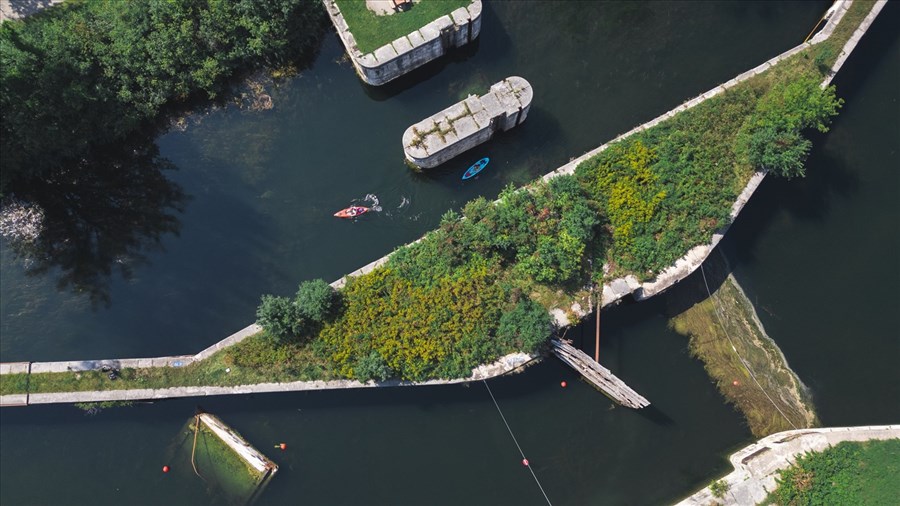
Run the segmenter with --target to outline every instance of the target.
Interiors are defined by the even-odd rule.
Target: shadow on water
[[[87,294],[95,309],[100,305],[110,306],[110,281],[115,271],[128,280],[136,267],[147,262],[146,252],[160,248],[162,236],[179,233],[180,223],[177,215],[183,212],[188,199],[179,186],[166,178],[164,171],[176,169],[173,164],[161,156],[152,138],[142,138],[95,151],[93,155],[42,181],[37,182],[25,193],[17,196],[43,208],[43,232],[33,241],[9,239],[8,244],[15,255],[24,262],[26,274],[36,276],[58,271],[57,289]]]
[[[730,261],[735,264],[756,262],[754,255],[759,240],[782,213],[786,213],[792,218],[809,222],[823,222],[829,214],[834,195],[847,198],[858,192],[860,183],[858,172],[847,166],[845,160],[823,148],[831,133],[808,132],[813,147],[806,162],[807,176],[799,180],[786,180],[772,176],[767,177],[736,221],[741,230],[739,234],[727,234],[723,243]],[[880,66],[884,60],[894,56],[888,51],[876,49],[890,47],[897,34],[890,28],[900,23],[900,11],[889,3],[861,41],[832,83],[837,87],[837,96],[844,99],[848,108],[865,99],[860,93],[873,74],[866,69]],[[840,121],[840,115],[832,120]]]

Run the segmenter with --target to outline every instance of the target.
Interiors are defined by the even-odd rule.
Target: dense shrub
[[[814,128],[821,132],[827,132],[830,120],[844,102],[836,98],[834,85],[821,89],[819,76],[805,76],[799,79],[775,84],[772,89],[761,97],[755,110],[742,127],[737,139],[737,151],[755,168],[771,171],[776,174],[788,178],[805,175],[804,164],[811,145],[810,141],[802,137],[802,130]]]
[[[306,326],[320,324],[333,315],[337,305],[337,293],[331,285],[321,279],[302,282],[299,286],[294,301],[298,315],[308,324]]]
[[[767,503],[775,502],[782,505],[857,505],[896,504],[900,493],[900,482],[896,478],[900,468],[900,438],[882,441],[875,440],[864,442],[843,442],[819,452],[809,453],[799,456],[791,467],[779,471],[778,487],[768,498]]]
[[[324,322],[329,318],[333,316],[338,304],[338,296],[334,289],[321,279],[301,282],[294,299],[269,295],[263,295],[260,304],[257,309],[257,323],[265,329],[271,337],[281,340],[299,336],[311,336],[318,332]]]
[[[549,338],[552,328],[549,314],[546,308],[528,299],[524,299],[518,302],[511,311],[505,312],[501,315],[497,333],[499,339],[510,343],[518,349],[528,352],[537,351]]]
[[[355,378],[361,358],[377,351],[388,367],[403,379],[420,380],[432,377],[454,377],[468,375],[472,367],[493,359],[500,350],[499,343],[490,343],[499,317],[499,309],[504,301],[504,293],[492,274],[497,267],[484,262],[476,262],[441,278],[430,285],[418,284],[399,276],[391,267],[378,269],[366,275],[351,279],[343,291],[345,309],[340,317],[325,326],[320,335],[325,344],[324,350],[342,375]],[[490,344],[477,347],[468,346],[473,340]]]
[[[295,310],[295,306],[289,298],[270,295],[266,294],[261,297],[261,301],[256,312],[257,324],[264,328],[270,336],[280,340],[284,340],[298,333],[297,323],[299,318]]]

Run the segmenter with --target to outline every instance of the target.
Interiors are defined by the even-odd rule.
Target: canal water
[[[94,305],[85,294],[57,288],[63,267],[33,277],[3,243],[0,342],[1,360],[53,360],[193,353],[251,322],[260,293],[290,294],[300,280],[321,277],[331,281],[435,227],[442,213],[478,195],[493,197],[508,183],[521,184],[800,42],[828,6],[825,2],[762,3],[676,2],[627,3],[485,2],[484,27],[478,43],[381,89],[368,88],[356,78],[335,35],[328,35],[312,68],[269,92],[276,107],[256,114],[228,107],[192,119],[187,130],[164,134],[156,143],[176,168],[167,174],[186,196],[178,234],[164,235],[159,249],[125,249],[92,287],[109,301]],[[91,417],[69,406],[41,406],[0,411],[0,503],[83,504],[96,501],[135,504],[221,504],[190,471],[161,474],[168,449],[198,404],[228,422],[282,466],[260,504],[543,504],[543,498],[482,383],[463,386],[261,395],[177,400],[105,410]],[[770,333],[812,391],[824,425],[896,423],[900,409],[896,363],[900,355],[900,321],[897,314],[899,200],[897,86],[900,69],[896,7],[889,4],[835,82],[848,102],[830,134],[818,136],[805,181],[766,181],[724,240],[723,249]],[[671,502],[727,469],[723,456],[750,440],[740,416],[724,403],[698,362],[687,355],[685,339],[666,328],[667,315],[684,295],[677,291],[653,301],[622,306],[604,313],[601,361],[654,403],[640,413],[615,407],[553,359],[489,384],[514,433],[553,504],[639,504]],[[403,165],[400,135],[410,124],[509,75],[522,75],[536,88],[534,106],[525,124],[430,173],[416,175]],[[355,222],[337,221],[330,214],[367,194],[377,195],[382,211]],[[493,162],[479,178],[464,184],[458,178],[473,160],[489,155]],[[590,342],[592,323],[568,333],[578,341]]]

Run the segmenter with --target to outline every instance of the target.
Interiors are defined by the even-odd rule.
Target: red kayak
[[[335,217],[344,218],[353,218],[358,217],[370,211],[370,208],[362,206],[352,206],[345,209],[339,211],[334,214]]]

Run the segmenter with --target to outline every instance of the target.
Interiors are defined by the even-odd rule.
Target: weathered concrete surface
[[[729,459],[735,470],[723,478],[728,485],[728,492],[720,499],[714,497],[708,487],[679,502],[676,506],[741,505],[749,505],[761,503],[770,492],[776,488],[777,471],[793,464],[798,456],[811,451],[820,451],[843,441],[855,441],[882,440],[900,438],[900,425],[888,425],[886,426],[872,426],[808,429],[791,430],[770,435],[732,454]]]
[[[37,12],[51,6],[62,3],[65,0],[0,0],[0,21],[21,19]]]
[[[402,142],[406,159],[417,167],[424,168],[433,168],[462,153],[488,140],[498,131],[506,131],[522,123],[527,116],[533,97],[532,87],[525,79],[517,76],[511,76],[491,86],[489,92],[479,97],[473,95],[407,128],[402,137]]]
[[[206,413],[202,413],[198,415],[201,422],[205,425],[230,448],[241,458],[261,475],[264,475],[267,471],[271,469],[273,475],[277,470],[277,466],[269,459],[226,425],[221,420],[214,416]]]
[[[694,247],[672,265],[661,272],[653,280],[641,283],[633,275],[607,282],[603,287],[602,306],[614,304],[630,293],[637,300],[643,300],[663,292],[695,271],[708,257],[765,177],[764,171],[752,176],[732,207],[729,223],[713,234],[710,243]],[[687,110],[768,69],[782,60],[827,39],[846,13],[853,1],[847,0],[837,0],[826,13],[827,21],[822,30],[811,39],[716,87],[692,99],[654,119],[637,127],[594,149],[543,176],[544,181],[560,175],[572,174],[580,163],[600,153],[613,144],[639,132],[646,130]],[[886,0],[879,0],[864,21],[845,45],[830,76],[825,79],[823,86],[828,84],[861,37],[881,10]]]
[[[646,123],[579,157],[543,176],[544,181],[560,175],[573,173],[578,164],[604,150],[611,144],[668,119],[676,114],[720,93],[740,82],[760,72],[780,60],[827,38],[833,31],[851,4],[850,0],[837,0],[829,11],[832,12],[823,30],[808,42],[804,43]],[[721,238],[727,227],[714,236],[710,245],[702,245],[693,249],[673,266],[670,275],[663,277],[667,270],[653,281],[641,284],[633,275],[614,280],[604,285],[601,303],[603,307],[612,304],[629,294],[639,292],[644,295],[640,300],[661,292],[670,287],[698,268]],[[142,392],[136,399],[179,397],[198,395],[222,395],[230,393],[250,393],[250,391],[235,391],[245,387],[218,387],[226,390],[215,390],[188,387],[175,392],[160,394],[155,398],[152,390]],[[837,71],[883,7],[887,0],[879,0],[861,25],[845,45],[839,58],[832,70],[832,74]],[[109,392],[82,392],[72,399],[66,398],[71,394],[34,394],[29,399],[39,395],[37,403],[68,402],[87,402],[93,400],[130,400],[126,398],[104,398]],[[374,385],[368,385],[338,382],[315,382],[311,385],[300,381],[306,386],[265,390],[263,385],[259,391],[279,391],[333,388],[356,388],[370,386],[394,386],[389,383]],[[487,376],[474,370],[471,378],[450,381],[438,380],[421,384],[459,383],[504,374],[516,368],[502,365],[507,357],[503,357],[497,363],[482,367],[495,372]],[[760,173],[753,176],[731,210],[734,218],[758,186],[765,174]],[[390,254],[372,262],[332,283],[333,288],[341,288],[346,282],[347,278],[368,273],[387,262]],[[157,359],[124,359],[128,361],[151,361],[150,366],[166,366],[168,360],[176,361],[181,357],[161,357]],[[242,335],[232,340],[231,345],[254,333],[251,325],[226,339]],[[561,326],[570,324],[563,310],[550,311]],[[18,404],[19,396],[0,396],[0,405]],[[584,309],[576,304],[572,309],[577,315],[584,316],[591,308]],[[0,374],[9,374],[9,368],[0,367]],[[208,349],[225,347],[218,343]],[[397,385],[407,385],[398,381]],[[832,79],[830,75],[825,84]],[[105,361],[86,361],[97,363]],[[480,17],[480,0],[478,6]]]
[[[478,37],[481,28],[482,0],[473,0],[468,7],[458,9],[429,23],[421,28],[392,42],[365,54],[360,51],[347,23],[334,0],[323,0],[326,9],[342,41],[359,76],[370,85],[382,85],[445,54],[449,49],[463,46]]]
[[[0,396],[0,405],[19,406],[34,404],[72,403],[81,402],[122,401],[150,400],[172,398],[279,392],[408,386],[424,386],[456,384],[487,379],[510,373],[525,366],[539,357],[523,353],[514,353],[502,357],[493,363],[479,366],[473,369],[470,377],[450,380],[431,380],[419,382],[392,380],[381,382],[362,382],[351,380],[311,381],[301,381],[282,383],[265,383],[249,385],[227,386],[191,386],[156,389],[139,389],[92,391],[53,393],[33,393],[27,396],[13,395]]]

